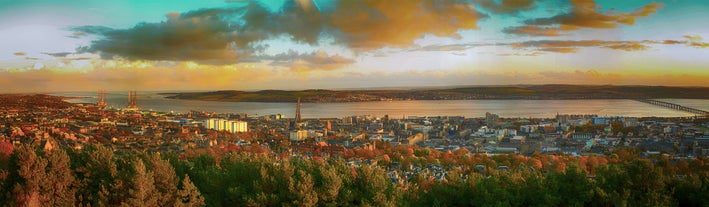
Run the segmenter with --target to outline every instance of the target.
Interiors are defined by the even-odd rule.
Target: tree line
[[[380,162],[354,164],[341,158],[323,158],[306,156],[281,157],[266,153],[231,152],[220,155],[196,154],[186,157],[173,153],[117,153],[103,146],[88,146],[80,150],[64,148],[47,151],[28,145],[15,147],[0,146],[0,201],[1,206],[705,206],[709,204],[709,161],[706,157],[688,161],[677,161],[664,157],[642,158],[634,149],[624,149],[608,156],[589,156],[583,157],[535,155],[529,157],[514,155],[487,156],[459,151],[446,153],[423,148],[410,149],[385,148],[379,149],[391,153],[371,158]],[[391,179],[392,172],[401,172],[416,171],[411,178]],[[426,166],[439,166],[445,176],[437,176]]]

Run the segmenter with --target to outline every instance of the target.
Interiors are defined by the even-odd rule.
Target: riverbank
[[[202,92],[159,93],[169,99],[233,102],[295,102],[300,98],[302,102],[327,103],[362,102],[387,101],[418,100],[572,100],[595,99],[709,99],[709,88],[703,87],[677,87],[655,86],[591,86],[569,85],[537,85],[535,86],[494,86],[439,89],[393,90],[312,90],[290,91],[281,90],[245,91],[230,90]]]

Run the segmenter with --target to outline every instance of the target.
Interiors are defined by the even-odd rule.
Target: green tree
[[[76,183],[78,203],[86,205],[97,206],[116,205],[121,203],[127,194],[123,180],[119,179],[119,172],[116,157],[111,149],[98,145],[88,145],[82,150],[69,150],[71,166],[76,177]]]
[[[205,202],[199,191],[189,178],[189,175],[185,175],[185,178],[183,179],[182,186],[177,195],[178,197],[178,201],[175,206],[192,207],[200,207],[205,206]]]
[[[174,206],[176,201],[177,194],[177,185],[180,179],[175,175],[175,171],[174,169],[167,160],[162,160],[158,154],[151,155],[149,160],[154,174],[155,187],[159,194],[158,200],[159,206]]]
[[[547,185],[550,190],[549,194],[554,195],[558,195],[560,199],[558,202],[558,206],[583,206],[592,200],[593,192],[593,186],[587,177],[587,173],[581,168],[576,165],[569,165],[564,172],[552,172],[547,177]]]
[[[673,204],[669,194],[666,191],[665,179],[661,170],[657,168],[648,160],[637,159],[630,162],[614,165],[606,165],[597,170],[596,179],[597,185],[594,202],[598,205],[631,206],[668,206]]]
[[[371,205],[376,206],[394,206],[398,200],[400,193],[382,169],[376,166],[364,165],[356,169],[357,174],[354,183],[356,195],[355,205],[363,205],[367,206]]]
[[[11,161],[11,169],[17,169],[11,171],[10,182],[14,183],[14,187],[12,191],[12,196],[7,199],[11,201],[10,205],[17,206],[40,206],[49,201],[50,189],[46,184],[48,181],[46,170],[49,162],[44,158],[38,155],[33,147],[29,145],[21,145],[15,152]]]
[[[318,167],[320,179],[315,179],[315,181],[320,183],[317,195],[319,196],[319,200],[321,204],[331,205],[335,205],[340,191],[342,188],[343,182],[339,175],[338,175],[334,165],[327,164],[327,165],[320,166]]]
[[[300,169],[297,174],[296,181],[290,186],[290,193],[295,196],[295,200],[293,202],[294,205],[299,206],[315,206],[318,201],[318,197],[317,193],[314,188],[314,182],[311,175]]]
[[[71,206],[75,205],[76,192],[75,183],[75,177],[70,165],[70,159],[66,152],[61,149],[50,151],[48,155],[49,164],[47,174],[47,183],[43,184],[47,186],[50,193],[48,202],[45,204],[48,206]]]
[[[126,206],[158,206],[158,199],[160,195],[155,186],[154,176],[153,172],[148,170],[145,166],[142,160],[138,159],[133,161],[133,165],[135,172],[131,183],[131,187],[129,190],[129,198],[121,205]]]

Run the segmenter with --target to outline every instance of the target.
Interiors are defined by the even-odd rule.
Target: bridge
[[[686,112],[695,114],[701,116],[709,116],[709,112],[707,111],[702,110],[694,108],[684,106],[677,104],[661,101],[657,100],[645,99],[635,99],[633,100],[637,101],[658,106],[662,107]]]

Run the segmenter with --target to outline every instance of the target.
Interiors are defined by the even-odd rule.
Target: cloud
[[[503,14],[516,14],[522,11],[531,10],[537,8],[535,0],[503,0],[499,1],[491,0],[476,0],[472,1],[479,5],[483,8],[489,10],[494,13]]]
[[[108,59],[119,57],[132,60],[171,60],[175,61],[192,60],[207,63],[235,63],[239,57],[238,51],[234,49],[234,45],[239,45],[241,49],[249,48],[247,43],[242,43],[235,41],[236,35],[230,23],[225,20],[233,11],[229,9],[205,9],[181,14],[170,13],[166,21],[155,23],[141,23],[129,29],[113,29],[102,27],[88,26],[73,28],[77,31],[98,35],[102,37],[92,42],[90,46],[80,48],[78,52],[99,52],[103,58]]]
[[[502,31],[511,34],[537,36],[557,36],[568,35],[568,32],[587,28],[596,29],[610,29],[619,27],[621,25],[633,25],[638,17],[646,17],[657,12],[657,10],[663,6],[663,4],[654,2],[637,9],[632,12],[628,13],[609,11],[611,12],[601,12],[600,7],[594,0],[571,0],[572,7],[570,12],[546,18],[538,18],[526,20],[522,26],[508,28]]]
[[[24,52],[16,52],[14,53],[13,54],[13,55],[18,56],[24,56],[27,54]]]
[[[316,70],[335,70],[354,63],[354,60],[337,55],[329,55],[325,52],[321,50],[309,53],[300,53],[290,50],[286,52],[271,56],[262,56],[261,59],[266,60],[271,60],[270,65],[288,67],[297,72],[300,72]]]
[[[662,44],[670,44],[668,45],[675,44],[685,44],[686,42],[687,41],[671,40],[665,40],[660,43]]]
[[[579,49],[580,48],[572,47],[551,47],[547,48],[540,48],[537,50],[542,51],[548,52],[563,53],[576,53]]]
[[[482,47],[499,46],[506,46],[510,44],[508,43],[462,43],[458,44],[441,44],[422,46],[418,46],[408,50],[409,51],[463,51],[468,50],[474,48]]]
[[[689,45],[693,47],[700,48],[709,48],[709,43],[705,42],[690,42]]]
[[[703,40],[703,38],[701,36],[697,35],[684,35],[683,37],[689,41],[691,41],[698,42]]]
[[[709,43],[705,42],[703,42],[703,38],[701,36],[697,35],[685,35],[684,38],[687,39],[686,44],[689,46],[697,48],[709,48]]]
[[[703,42],[700,36],[692,35],[694,36],[685,36],[686,39],[690,39],[695,41],[675,40],[667,40],[659,41],[653,40],[631,41],[591,40],[534,40],[518,42],[489,44],[483,43],[456,44],[442,45],[432,45],[410,49],[406,51],[450,51],[454,52],[467,50],[472,48],[490,46],[508,46],[514,49],[523,50],[532,50],[537,52],[527,53],[501,53],[496,55],[501,56],[538,56],[544,52],[563,53],[573,53],[577,52],[582,48],[603,48],[630,52],[635,51],[644,51],[650,49],[650,45],[665,44],[673,45],[674,44],[683,44],[687,46],[699,48],[709,48],[709,43]]]
[[[74,54],[70,52],[66,52],[50,53],[44,52],[40,54],[50,55],[49,56],[57,57],[61,58],[66,57],[69,55]]]
[[[535,41],[530,41],[511,43],[510,46],[516,49],[531,49],[539,51],[562,53],[572,53],[576,52],[581,48],[592,47],[614,49],[614,50],[635,51],[640,51],[649,49],[650,47],[644,44],[645,41],[616,41],[594,40],[577,40],[579,41],[571,40],[537,40]]]
[[[486,46],[491,46],[495,44],[449,44],[447,45],[431,45],[420,47],[413,49],[408,50],[411,51],[462,51],[470,49],[475,47]]]
[[[670,45],[683,44],[690,47],[701,48],[709,48],[709,43],[705,42],[704,42],[702,37],[698,35],[684,35],[685,40],[671,40],[657,41],[653,41],[649,40],[643,41],[644,43],[659,44],[665,44]]]
[[[503,32],[513,34],[523,35],[536,36],[563,36],[567,34],[562,33],[563,28],[569,28],[565,26],[554,27],[550,26],[530,25],[508,28],[504,29]]]
[[[487,16],[477,11],[470,3],[453,0],[430,1],[422,0],[394,1],[366,0],[362,1],[340,1],[336,10],[327,16],[334,31],[336,41],[342,42],[349,47],[358,50],[369,50],[381,48],[386,46],[393,47],[406,47],[412,45],[415,40],[420,38],[427,34],[432,34],[438,36],[460,38],[458,31],[463,30],[478,29],[477,21]]]
[[[393,1],[365,0],[363,1],[340,1],[330,12],[321,12],[314,8],[311,1],[290,1],[279,11],[273,12],[256,2],[252,2],[241,8],[204,9],[183,13],[168,13],[165,21],[154,23],[141,23],[126,29],[115,29],[98,26],[84,26],[71,28],[74,32],[83,35],[95,35],[99,37],[91,45],[80,48],[78,52],[87,52],[100,53],[103,58],[108,59],[119,57],[134,60],[150,60],[195,61],[207,64],[229,64],[239,62],[262,51],[267,47],[262,41],[285,36],[296,42],[317,45],[324,41],[334,40],[335,44],[343,45],[355,51],[368,51],[386,47],[407,47],[412,45],[414,41],[428,34],[445,37],[460,38],[458,31],[462,30],[477,29],[477,21],[486,16],[480,13],[469,3],[453,0],[428,1],[424,0]]]
[[[618,50],[631,51],[641,51],[649,49],[650,47],[646,45],[642,44],[638,42],[623,42],[625,43],[612,44],[606,45],[602,47]]]

